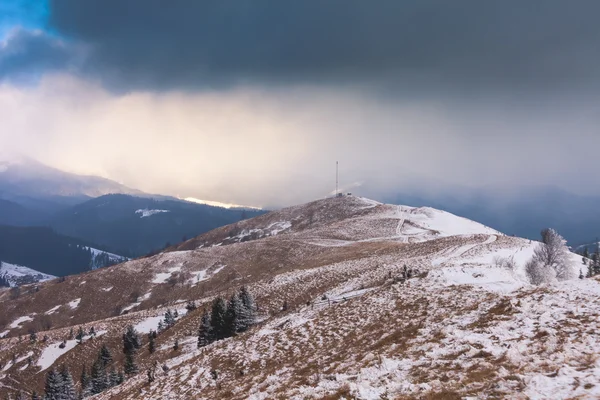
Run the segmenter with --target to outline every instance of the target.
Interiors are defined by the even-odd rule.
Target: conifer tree
[[[254,299],[248,290],[244,285],[240,290],[239,296],[243,306],[242,309],[242,314],[240,317],[240,331],[244,331],[254,324],[256,319],[256,304]]]
[[[205,311],[202,316],[200,325],[198,333],[198,340],[197,347],[200,348],[206,346],[212,342],[213,338],[213,332],[211,322],[211,317],[207,310]]]
[[[31,400],[42,400],[39,396],[36,391],[33,391],[31,396]]]
[[[168,309],[164,317],[164,323],[167,328],[173,327],[172,326],[176,323],[175,318],[172,311],[169,309]]]
[[[173,348],[174,351],[178,351],[179,349],[179,340],[180,339],[176,338],[174,343]]]
[[[90,384],[91,388],[90,393],[94,394],[102,393],[101,392],[106,389],[106,384],[107,380],[106,371],[100,358],[99,358],[92,364]]]
[[[82,397],[87,396],[90,392],[90,378],[87,372],[87,367],[84,363],[80,377],[81,393]]]
[[[63,384],[62,377],[53,367],[47,374],[45,384],[45,400],[62,400],[63,390]]]
[[[111,368],[109,375],[109,383],[110,387],[117,386],[119,383],[119,377],[118,372],[114,369],[116,368]]]
[[[61,400],[76,400],[76,394],[75,385],[71,374],[64,364],[61,369],[61,373],[60,373],[63,383]]]
[[[155,352],[155,339],[153,338],[156,336],[152,333],[155,331],[151,331],[148,336],[149,338],[148,349],[151,354]]]
[[[214,340],[219,340],[225,338],[227,334],[226,318],[225,313],[226,315],[227,308],[225,300],[221,297],[217,297],[212,304],[211,318],[211,322]]]
[[[81,326],[78,328],[78,332],[76,336],[76,339],[79,345],[80,344],[83,342],[83,337],[84,339],[85,334],[82,327]]]
[[[136,363],[135,362],[133,353],[126,353],[125,357],[124,370],[125,374],[130,375],[136,374],[138,372],[138,368]]]
[[[228,303],[225,318],[225,336],[232,336],[241,330],[242,326],[241,322],[242,315],[245,310],[240,298],[236,292],[231,297]]]
[[[106,344],[103,344],[100,350],[98,358],[100,359],[103,366],[105,368],[112,362],[113,358],[111,353]]]
[[[141,342],[138,333],[132,325],[129,325],[127,328],[126,333],[123,334],[123,344],[124,346],[123,351],[125,354],[134,352],[141,347]]]

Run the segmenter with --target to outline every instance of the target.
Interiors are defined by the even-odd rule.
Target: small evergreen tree
[[[124,346],[123,351],[125,354],[134,352],[141,347],[141,342],[138,333],[132,325],[129,325],[127,328],[126,333],[123,334],[123,344]]]
[[[126,353],[125,357],[124,370],[125,374],[130,375],[136,374],[138,372],[138,368],[136,363],[134,357],[133,353]]]
[[[69,370],[63,365],[60,373],[63,383],[61,400],[76,400],[77,395],[76,394],[75,385],[71,374]]]
[[[112,362],[113,358],[111,353],[106,344],[103,344],[100,350],[98,357],[100,360],[103,367],[104,368],[105,368]]]
[[[46,374],[45,389],[45,400],[62,400],[63,390],[63,385],[62,376],[53,368]]]
[[[211,321],[211,317],[209,313],[205,311],[202,316],[200,325],[198,333],[198,340],[197,347],[200,348],[206,346],[211,343],[213,339],[213,335]]]
[[[186,310],[189,312],[194,311],[197,307],[195,301],[189,301],[186,306]]]
[[[30,334],[29,341],[30,339],[30,343],[35,343],[37,340],[37,335],[35,331],[32,331]]]
[[[170,309],[168,309],[164,317],[164,323],[167,328],[169,328],[175,325],[175,317],[173,313]]]
[[[243,306],[242,309],[242,313],[240,317],[240,331],[245,331],[256,322],[256,315],[257,309],[255,301],[253,297],[248,290],[244,285],[240,290],[239,296]]]
[[[113,387],[118,385],[119,383],[119,376],[117,371],[113,368],[111,368],[111,370],[109,374],[109,383],[110,387]]]
[[[39,396],[36,391],[33,391],[31,396],[31,400],[42,400]]]
[[[78,331],[76,337],[77,343],[80,344],[83,342],[83,337],[84,339],[85,334],[82,327],[80,326],[78,329]]]
[[[213,301],[212,305],[211,318],[211,322],[214,340],[219,340],[225,338],[227,334],[226,316],[227,306],[225,300],[219,296]]]
[[[87,396],[90,392],[90,378],[87,372],[87,367],[84,363],[82,370],[82,372],[80,376],[81,394],[83,396]]]
[[[149,338],[148,349],[151,354],[155,352],[155,335],[152,333],[155,331],[151,331],[148,336]]]
[[[176,338],[174,343],[173,348],[174,351],[178,351],[179,349],[179,340],[180,339]]]
[[[232,336],[241,330],[242,326],[241,318],[244,311],[243,308],[243,304],[240,298],[236,292],[231,297],[228,303],[225,318],[225,336]]]
[[[100,393],[107,388],[107,376],[106,371],[100,358],[99,358],[92,364],[91,375],[91,385],[90,391],[92,394],[96,394]]]

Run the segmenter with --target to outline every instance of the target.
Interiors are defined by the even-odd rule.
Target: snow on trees
[[[535,285],[551,282],[555,280],[563,281],[575,278],[577,274],[569,260],[569,251],[566,245],[566,242],[558,232],[553,229],[544,229],[541,233],[542,241],[534,251],[533,258],[525,265],[525,271],[531,283]]]

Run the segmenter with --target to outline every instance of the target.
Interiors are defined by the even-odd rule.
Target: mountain
[[[7,263],[0,261],[0,278],[4,280],[12,287],[14,287],[37,282],[42,282],[56,278],[56,276],[45,274],[27,267]]]
[[[11,201],[0,199],[0,224],[7,225],[27,226],[30,225],[35,224],[43,220],[45,216],[44,213],[34,210],[29,209],[21,205]]]
[[[42,214],[47,216],[57,211],[82,202],[92,198],[111,193],[121,193],[137,195],[144,195],[141,191],[129,188],[111,180],[95,176],[86,176],[65,172],[51,167],[29,158],[21,156],[10,156],[0,153],[0,199],[7,200],[20,205],[38,214],[37,220],[41,220]],[[16,225],[28,224],[26,215],[23,221],[18,220]],[[1,219],[0,222],[7,223]]]
[[[216,399],[289,399],[595,398],[600,394],[597,384],[600,368],[596,361],[600,340],[594,333],[600,329],[600,283],[596,278],[570,280],[535,286],[528,283],[524,267],[539,244],[534,241],[505,235],[482,224],[433,208],[390,205],[352,196],[325,199],[272,212],[210,231],[155,255],[53,281],[22,287],[19,293],[0,288],[0,364],[0,395],[15,395],[18,390],[43,392],[45,379],[51,368],[67,367],[76,378],[94,362],[104,344],[112,355],[97,375],[109,370],[124,368],[123,335],[131,325],[141,336],[125,336],[138,372],[95,395],[95,399]],[[258,305],[258,318],[249,330],[207,344],[204,335],[198,349],[198,333],[204,310],[216,310],[210,323],[217,335],[223,317],[217,297],[229,299],[243,284]],[[566,263],[573,272],[588,272],[580,257],[570,254]],[[37,340],[17,340],[18,336],[37,330]],[[153,339],[153,352],[148,334],[160,325],[164,328]],[[78,345],[74,334],[80,326],[85,335]],[[148,210],[146,219],[169,214]]]
[[[600,197],[576,195],[554,187],[527,187],[517,191],[494,191],[483,188],[475,189],[463,188],[459,191],[445,188],[434,192],[427,192],[414,189],[408,189],[401,193],[384,195],[382,200],[395,204],[424,205],[445,210],[478,221],[508,234],[529,238],[537,238],[542,228],[551,227],[557,230],[574,245],[578,245],[592,242],[596,237],[600,237]]]
[[[116,194],[111,194],[92,199],[59,212],[51,219],[50,224],[56,231],[66,235],[97,243],[117,253],[132,256],[141,256],[215,228],[232,223],[244,218],[260,215],[264,211],[254,210],[226,209],[176,200],[161,200]]]
[[[50,228],[44,227],[26,227],[4,226],[0,225],[0,261],[32,269],[47,275],[62,276],[83,272],[92,269],[115,264],[127,260],[123,257],[100,250],[92,243],[58,234]]]

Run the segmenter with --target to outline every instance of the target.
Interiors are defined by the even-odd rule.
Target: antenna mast
[[[336,161],[336,189],[335,194],[337,198],[338,195],[338,161]]]

